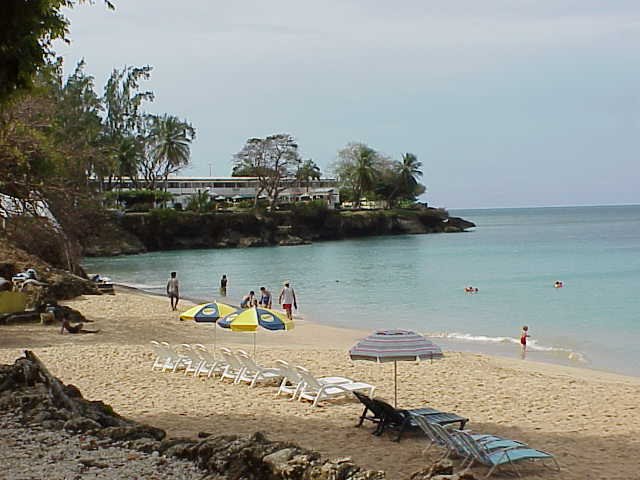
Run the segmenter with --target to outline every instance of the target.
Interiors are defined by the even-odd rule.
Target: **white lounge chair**
[[[189,359],[177,351],[168,343],[163,341],[164,342],[160,342],[161,347],[165,352],[167,360],[162,370],[163,372],[169,370],[175,373],[177,371],[180,369],[185,368]]]
[[[220,347],[220,351],[222,356],[225,363],[224,367],[221,371],[221,381],[225,379],[225,378],[229,378],[233,380],[233,383],[238,383],[239,379],[242,374],[244,370],[244,366],[229,349],[224,347]]]
[[[302,378],[303,384],[300,389],[299,400],[306,399],[312,401],[314,408],[321,400],[342,396],[357,391],[365,391],[371,397],[375,390],[375,386],[362,382],[357,382],[341,377],[325,377],[321,380],[316,378],[306,369],[302,367],[295,367]],[[329,383],[328,380],[335,380],[338,379],[349,380],[343,383]]]
[[[187,344],[181,344],[179,348],[179,353],[184,357],[185,369],[184,374],[187,375],[192,372],[196,377],[196,372],[198,372],[203,362],[203,360],[195,349],[191,345]]]
[[[287,362],[283,360],[277,360],[275,362],[282,373],[283,377],[282,381],[276,394],[277,397],[282,393],[290,396],[289,400],[293,400],[296,398],[303,383],[302,378],[298,371]]]
[[[151,368],[153,372],[156,368],[162,370],[170,359],[170,356],[166,350],[158,341],[152,340],[150,342],[153,351],[155,355],[155,358]]]
[[[252,388],[258,382],[263,382],[273,380],[280,380],[283,376],[282,372],[277,368],[269,368],[258,365],[248,353],[242,350],[238,350],[236,353],[236,358],[240,361],[244,368],[237,381],[249,383]]]
[[[205,374],[209,378],[217,372],[221,372],[226,365],[225,363],[215,358],[214,354],[210,352],[202,344],[194,344],[192,347],[202,360],[199,369],[195,372],[194,377],[198,377],[203,374]]]
[[[284,360],[275,360],[284,377],[276,394],[277,397],[282,393],[284,393],[291,396],[289,400],[297,398],[304,383],[302,378],[297,368],[302,369],[308,372],[308,370],[303,367],[294,367]],[[320,384],[332,384],[351,383],[354,381],[345,377],[334,376],[332,377],[322,377],[317,379]]]

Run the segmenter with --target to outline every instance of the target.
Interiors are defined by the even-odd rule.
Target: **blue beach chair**
[[[502,447],[496,447],[496,443],[492,449],[486,444],[473,438],[468,432],[454,430],[450,433],[456,449],[465,459],[462,464],[469,468],[477,462],[490,468],[485,478],[490,477],[498,467],[509,464],[519,478],[521,475],[515,463],[527,461],[541,460],[544,466],[548,466],[544,462],[548,460],[552,462],[556,471],[560,471],[559,465],[552,454],[532,448],[522,444]],[[506,439],[501,439],[504,445],[514,441]]]

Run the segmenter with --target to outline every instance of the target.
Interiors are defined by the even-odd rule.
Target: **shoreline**
[[[588,360],[580,361],[582,354],[578,352],[576,359],[561,357],[545,350],[539,351],[531,349],[527,353],[527,358],[523,360],[520,357],[519,342],[516,346],[518,339],[514,338],[514,344],[503,342],[477,342],[422,332],[417,332],[430,339],[447,351],[463,353],[484,355],[503,359],[507,361],[531,362],[561,366],[573,369],[581,370],[585,369],[590,371],[640,379],[640,372],[636,375],[621,372],[610,369],[597,368],[588,365]],[[309,320],[298,314],[294,319],[298,321],[301,319],[319,326],[325,326],[334,328],[360,332],[363,337],[375,329],[357,328],[347,328],[341,325],[320,322],[313,320]],[[167,298],[164,294],[124,283],[113,282],[114,286],[129,291],[161,298]],[[207,303],[213,301],[189,296],[185,296],[180,298],[194,304]],[[572,355],[574,351],[558,349],[557,353]]]
[[[371,425],[354,428],[363,407],[353,399],[329,401],[314,409],[308,402],[290,402],[284,397],[275,397],[276,386],[261,385],[254,388],[204,377],[197,379],[177,373],[150,372],[153,356],[147,342],[152,339],[173,343],[201,343],[213,350],[214,335],[210,325],[178,321],[178,313],[170,310],[167,299],[137,291],[120,290],[114,295],[80,297],[64,303],[83,312],[101,332],[97,334],[59,335],[57,327],[32,324],[0,326],[0,363],[12,363],[24,347],[33,350],[60,380],[77,386],[88,399],[102,400],[126,417],[164,429],[172,436],[196,436],[201,430],[220,434],[265,432],[270,439],[288,441],[321,453],[326,458],[350,457],[363,468],[387,471],[387,479],[406,479],[441,455],[435,447],[423,455],[426,444],[419,434],[409,434],[398,444],[390,441],[390,436],[373,437]],[[555,455],[563,469],[559,475],[546,475],[545,469],[533,468],[523,478],[559,478],[570,480],[609,478],[632,478],[637,472],[634,460],[640,453],[640,378],[531,361],[519,361],[493,356],[448,351],[444,359],[436,362],[398,362],[398,406],[402,408],[429,406],[468,417],[470,430],[518,439]],[[346,350],[368,332],[315,324],[309,320],[299,320],[294,330],[283,332],[257,332],[257,362],[273,367],[277,358],[309,368],[317,376],[343,376],[376,385],[376,396],[393,399],[393,365],[350,360]],[[253,335],[216,328],[218,345],[249,350],[253,344]],[[474,466],[478,474],[485,471]]]

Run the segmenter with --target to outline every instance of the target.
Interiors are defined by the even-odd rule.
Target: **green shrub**
[[[126,208],[129,209],[134,205],[141,204],[156,204],[165,202],[170,200],[174,196],[170,193],[165,191],[159,190],[137,189],[139,190],[110,191],[105,194],[105,199],[122,203],[124,203]]]
[[[303,218],[324,218],[329,210],[329,209],[325,201],[319,200],[315,200],[308,202],[298,202],[290,205],[290,210],[297,216]]]
[[[154,208],[156,209],[151,209],[149,213],[152,220],[153,220],[160,224],[172,223],[176,222],[179,216],[184,214],[173,209],[163,208]]]
[[[136,213],[147,212],[153,209],[154,208],[154,204],[145,202],[144,203],[140,202],[139,203],[135,203],[130,206],[126,208],[126,212],[131,213]]]

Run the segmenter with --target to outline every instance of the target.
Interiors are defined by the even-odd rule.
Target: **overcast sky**
[[[148,111],[173,113],[192,122],[198,137],[192,148],[193,166],[185,173],[197,175],[230,175],[232,157],[248,138],[287,131],[297,137],[304,158],[313,158],[325,171],[344,144],[357,140],[398,159],[404,151],[415,153],[423,163],[430,204],[453,208],[640,203],[640,0],[423,0],[384,2],[348,0],[257,0],[251,1],[183,0],[114,0],[116,11],[108,11],[99,0],[94,6],[81,6],[70,12],[72,45],[57,45],[69,72],[83,56],[89,73],[94,75],[100,93],[110,70],[127,65],[153,65],[152,80],[145,84],[157,94]]]

